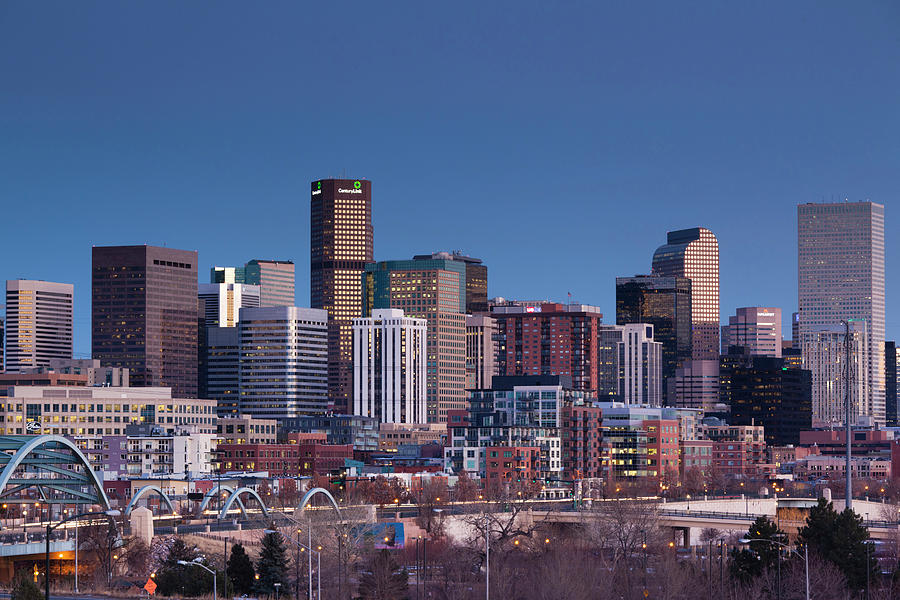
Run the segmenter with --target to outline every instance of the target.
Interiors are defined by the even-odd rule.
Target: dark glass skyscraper
[[[197,252],[149,246],[113,246],[109,247],[94,247],[92,253],[92,354],[103,366],[126,367],[130,369],[131,386],[171,386],[173,398],[196,398],[198,389],[198,305]]]
[[[325,309],[328,313],[328,386],[330,402],[340,411],[348,412],[352,390],[352,319],[363,316],[362,277],[366,265],[374,260],[374,239],[371,204],[371,181],[363,180],[328,179],[311,182],[311,239],[310,304],[312,308]]]
[[[896,343],[893,341],[886,341],[884,345],[885,349],[885,390],[886,422],[888,426],[898,426],[898,407],[897,384],[897,354]]]
[[[799,431],[811,429],[812,413],[811,384],[811,373],[807,370],[786,367],[784,358],[749,355],[739,348],[733,347],[738,353],[723,356],[720,368],[720,393],[730,406],[729,423],[733,425],[763,425],[767,444],[777,446],[799,443]]]
[[[667,383],[670,378],[674,377],[676,368],[692,357],[692,283],[687,277],[636,276],[616,278],[616,324],[621,325],[636,323],[646,323],[654,325],[654,340],[662,343],[662,382],[664,401],[668,401]]]

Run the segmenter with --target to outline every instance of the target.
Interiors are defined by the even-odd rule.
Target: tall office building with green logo
[[[310,226],[310,307],[328,311],[328,380],[329,400],[336,410],[344,412],[349,410],[352,391],[352,320],[362,316],[362,275],[366,266],[374,261],[374,234],[372,224],[371,195],[371,182],[367,180],[337,179],[323,179],[311,183]]]

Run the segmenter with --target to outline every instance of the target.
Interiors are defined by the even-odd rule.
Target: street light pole
[[[55,525],[48,522],[46,530],[45,541],[45,600],[50,600],[50,538],[53,530],[67,522],[76,519],[88,516],[101,516],[114,517],[120,515],[120,511],[112,509],[102,512],[88,512],[75,515],[65,518]],[[77,540],[76,542],[76,552],[77,550]],[[76,527],[76,536],[77,534],[77,525]]]
[[[181,560],[177,561],[178,565],[191,566],[197,566],[203,569],[212,574],[213,578],[213,588],[214,596],[213,600],[217,600],[217,581],[216,572],[199,562],[197,562],[199,558],[189,562]],[[280,585],[279,583],[274,585]]]
[[[490,572],[490,563],[489,559],[490,553],[490,546],[489,541],[490,537],[489,524],[489,518],[487,514],[485,514],[485,537],[486,559],[485,563],[486,567],[485,571],[486,573],[486,600],[490,600],[489,574]]]
[[[804,555],[801,556],[797,551],[792,549],[789,545],[773,540],[761,538],[754,539],[742,538],[738,542],[749,545],[749,544],[755,542],[761,542],[775,544],[804,559],[805,570],[806,594],[806,600],[810,599],[809,590],[809,574],[808,551],[808,545],[804,543]]]
[[[286,536],[283,538],[295,544],[300,548],[310,553],[309,564],[310,569],[309,576],[309,600],[313,599],[312,590],[312,575],[311,571],[312,561],[312,554],[314,551],[317,555],[318,566],[321,566],[321,552],[303,544],[289,537]],[[317,586],[320,595],[321,591],[321,569],[317,573]],[[264,529],[262,533],[266,534],[281,533],[272,529]]]

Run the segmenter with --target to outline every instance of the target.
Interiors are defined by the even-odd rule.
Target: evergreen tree
[[[255,586],[256,591],[262,594],[272,594],[275,588],[274,583],[280,583],[282,591],[286,592],[288,588],[286,579],[287,559],[283,537],[279,532],[275,531],[266,534],[262,539],[262,547],[257,565],[257,573],[259,577]]]
[[[237,594],[249,594],[253,589],[255,571],[251,560],[242,545],[238,543],[233,546],[227,563],[226,572]]]
[[[780,548],[777,544],[764,541],[750,542],[745,548],[732,550],[730,569],[732,576],[746,583],[763,573],[767,569],[776,565]],[[769,540],[784,543],[783,532],[778,529],[777,525],[764,516],[759,516],[750,527],[745,537],[749,540]]]
[[[178,564],[178,561],[190,562],[196,559],[198,555],[196,548],[189,546],[180,538],[176,538],[157,573],[156,581],[159,594],[166,596],[176,595],[190,597],[211,593],[213,586],[212,576],[202,568]]]
[[[31,578],[31,574],[27,571],[21,571],[15,580],[15,584],[11,592],[11,600],[43,600],[43,594]]]
[[[408,573],[404,570],[400,570],[390,553],[386,549],[374,554],[370,561],[368,570],[362,573],[359,579],[359,597],[363,600],[401,600],[408,597]]]
[[[877,561],[867,555],[874,550],[869,546],[869,531],[863,524],[863,519],[849,508],[838,514],[831,503],[821,497],[817,505],[811,511],[806,524],[800,531],[798,541],[802,544],[807,544],[811,553],[815,553],[832,563],[844,574],[851,589],[860,590],[866,587],[867,575],[875,582],[880,575]]]

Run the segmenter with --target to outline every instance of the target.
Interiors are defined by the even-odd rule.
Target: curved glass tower
[[[717,359],[719,347],[719,256],[718,243],[714,234],[706,228],[698,227],[668,232],[667,243],[656,250],[652,262],[652,274],[656,276],[671,277],[686,277],[691,280],[692,358],[696,360]]]

